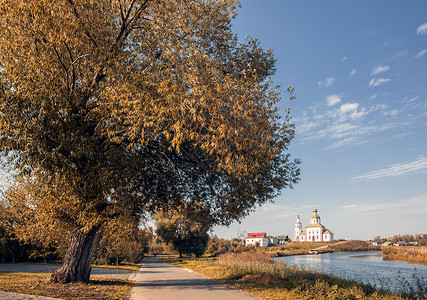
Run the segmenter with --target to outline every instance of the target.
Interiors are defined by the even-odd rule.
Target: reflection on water
[[[360,282],[371,284],[378,288],[382,288],[396,292],[402,291],[402,288],[407,288],[407,284],[416,287],[416,282],[413,275],[422,280],[425,286],[427,280],[427,266],[400,261],[387,261],[382,259],[381,252],[364,252],[362,253],[333,253],[317,255],[301,255],[276,258],[276,261],[283,261],[288,265],[293,265],[304,268],[319,271],[323,273],[332,274],[344,278],[354,279]]]

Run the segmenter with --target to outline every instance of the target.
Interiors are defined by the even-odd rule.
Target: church
[[[306,241],[310,242],[319,241],[334,241],[334,234],[329,230],[324,227],[320,222],[320,217],[317,213],[317,209],[313,209],[313,214],[310,219],[310,224],[306,226],[304,232],[302,229],[302,224],[300,220],[300,215],[297,216],[297,220],[295,226],[294,237],[294,241],[306,242]]]

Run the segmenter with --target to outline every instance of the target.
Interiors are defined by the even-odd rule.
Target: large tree
[[[228,224],[245,216],[256,205],[272,199],[282,189],[298,181],[298,161],[291,161],[286,149],[295,132],[287,114],[282,119],[277,108],[280,92],[268,77],[275,72],[273,53],[269,50],[265,52],[253,38],[241,44],[231,30],[231,22],[236,10],[237,0],[28,0],[24,1],[0,0],[0,148],[20,177],[34,183],[48,197],[40,197],[40,213],[46,212],[49,217],[37,219],[59,223],[70,230],[71,240],[62,268],[53,274],[52,280],[63,282],[89,280],[92,256],[99,238],[99,231],[105,223],[122,215],[137,217],[146,212],[173,205],[182,201],[203,203],[217,224]]]

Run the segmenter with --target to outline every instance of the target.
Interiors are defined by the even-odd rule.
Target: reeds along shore
[[[423,263],[427,263],[427,246],[411,246],[393,247],[382,247],[383,255],[385,259],[394,260],[403,260],[407,261]]]
[[[245,291],[261,299],[269,300],[274,299],[323,299],[334,300],[349,299],[392,300],[404,299],[402,297],[380,290],[376,290],[373,286],[361,284],[351,280],[347,280],[313,271],[306,270],[287,265],[283,263],[273,263],[271,257],[275,255],[273,253],[247,252],[235,254],[231,253],[222,255],[216,258],[190,259],[171,260],[175,263],[182,267],[192,269],[201,274]]]

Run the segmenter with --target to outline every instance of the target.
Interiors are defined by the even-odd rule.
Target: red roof
[[[245,238],[266,238],[266,232],[263,232],[259,233],[248,233],[247,237]]]

